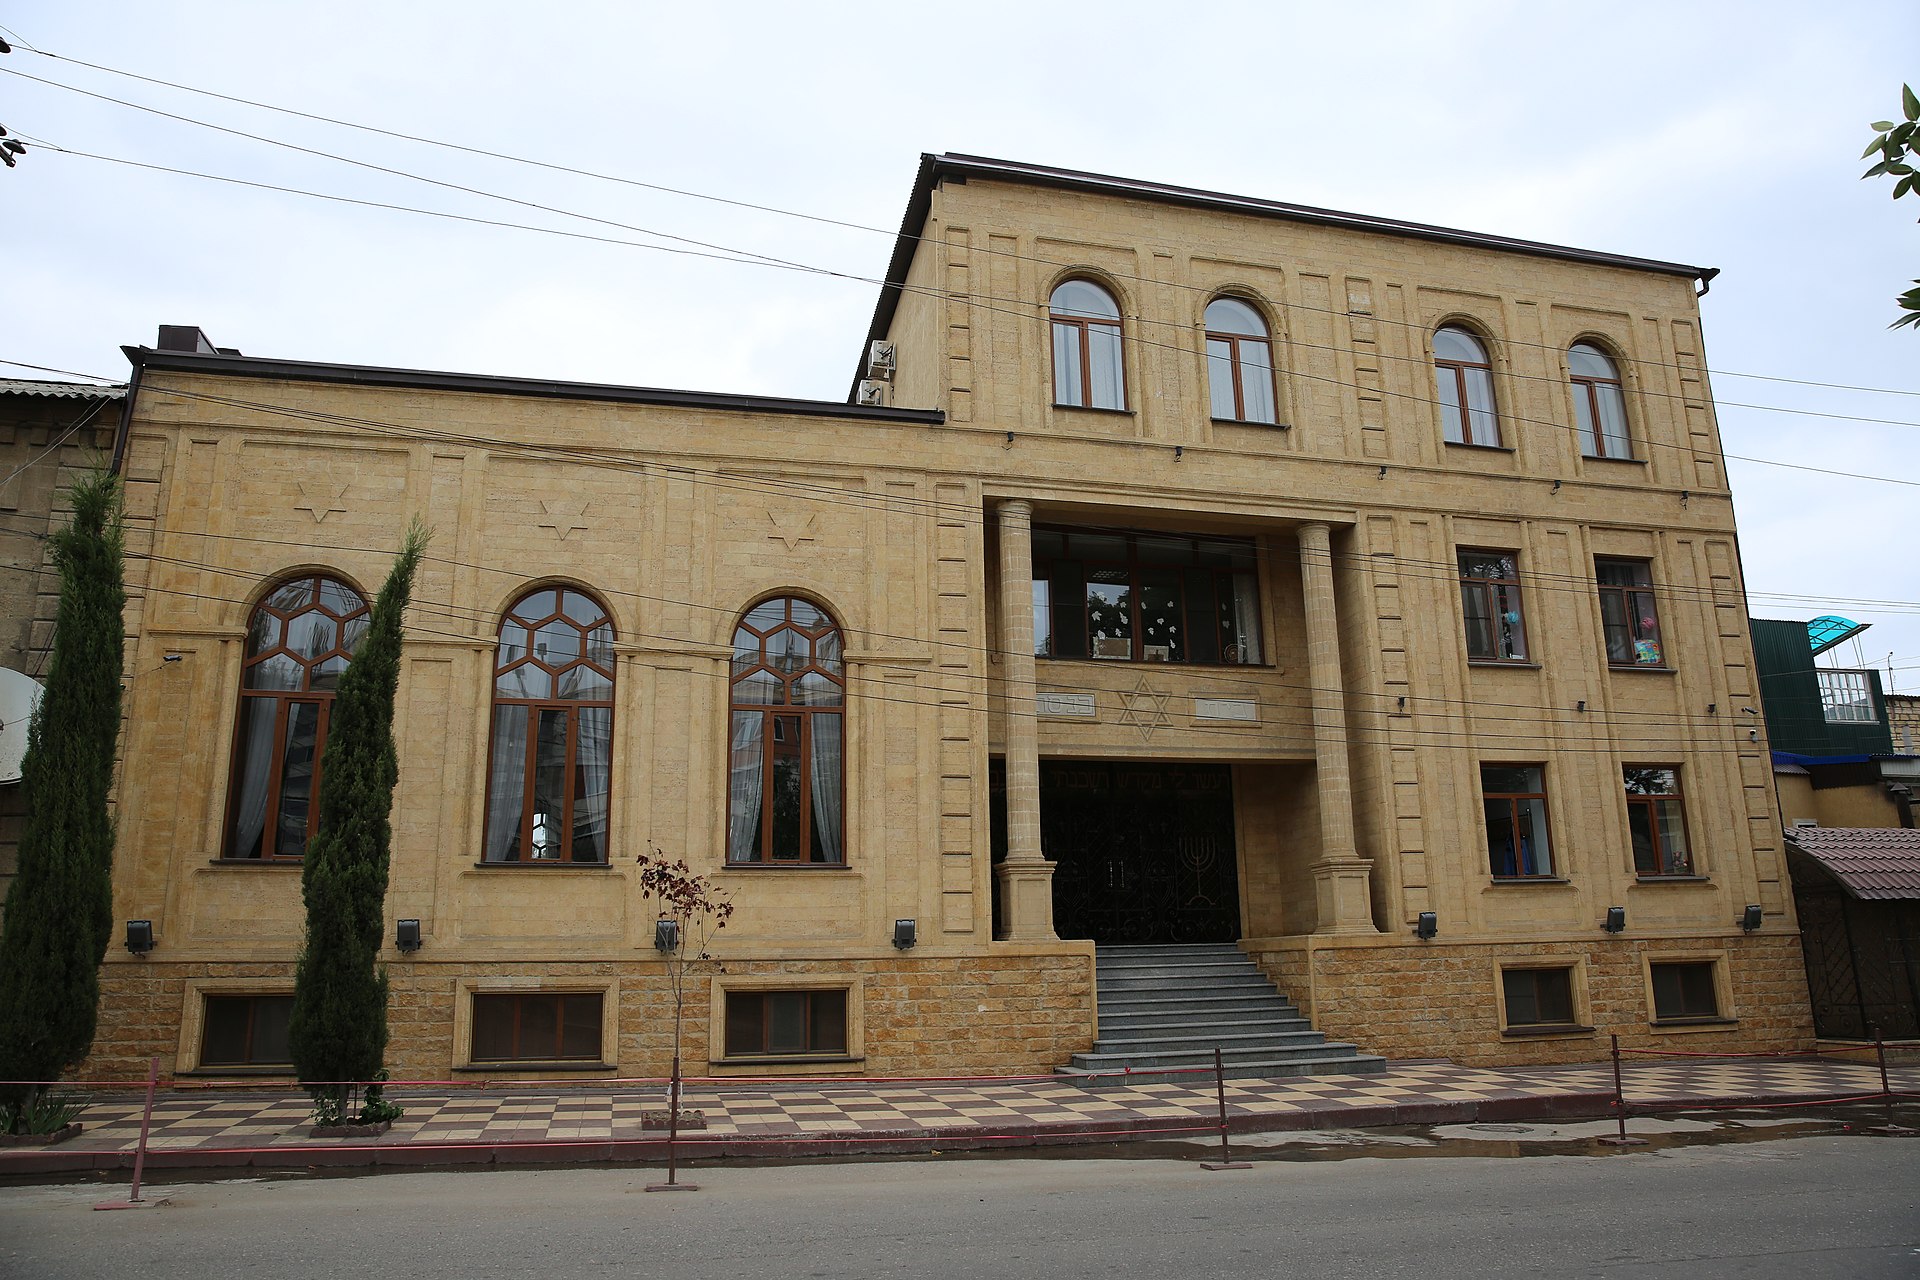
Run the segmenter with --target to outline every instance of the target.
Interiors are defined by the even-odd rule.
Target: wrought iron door
[[[1055,926],[1061,938],[1088,938],[1108,944],[1237,941],[1240,928],[1230,766],[1203,764],[1144,764],[1104,761],[1042,761],[1040,775],[1043,850],[1055,861],[1054,886]]]
[[[1825,1037],[1868,1039],[1876,1029],[1888,1038],[1910,1038],[1920,1033],[1920,908],[1900,901],[1855,902],[1839,894],[1799,892],[1796,897],[1816,1033]]]

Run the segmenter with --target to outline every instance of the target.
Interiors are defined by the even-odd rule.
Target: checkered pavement
[[[951,1082],[698,1082],[685,1087],[682,1110],[702,1112],[705,1129],[682,1132],[691,1144],[725,1142],[736,1151],[756,1140],[782,1141],[919,1135],[964,1136],[1212,1131],[1219,1113],[1213,1080],[1201,1075],[1189,1083],[1131,1083],[1119,1075],[1088,1083],[1058,1079]],[[1384,1109],[1409,1115],[1421,1108],[1592,1097],[1611,1093],[1610,1065],[1524,1069],[1480,1069],[1444,1063],[1414,1063],[1376,1075],[1335,1075],[1226,1082],[1226,1102],[1235,1130],[1377,1124]],[[558,1144],[656,1139],[662,1131],[644,1126],[643,1113],[665,1114],[665,1087],[652,1083],[634,1087],[501,1085],[452,1094],[394,1086],[389,1095],[406,1110],[378,1146]],[[1682,1060],[1629,1063],[1625,1070],[1627,1099],[1634,1104],[1708,1104],[1875,1094],[1879,1075],[1871,1064],[1802,1060]],[[150,1150],[185,1153],[289,1148],[312,1144],[308,1105],[300,1094],[169,1092],[155,1103]],[[96,1100],[83,1116],[84,1131],[59,1151],[126,1152],[138,1143],[142,1105],[136,1096],[118,1094]],[[1920,1067],[1894,1068],[1894,1089],[1920,1091]],[[12,1153],[0,1152],[0,1173]]]

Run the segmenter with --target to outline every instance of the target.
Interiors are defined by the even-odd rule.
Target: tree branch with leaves
[[[718,967],[708,949],[713,936],[725,927],[735,908],[728,892],[715,886],[708,877],[694,874],[684,860],[670,859],[650,841],[647,852],[638,855],[639,885],[644,900],[652,904],[656,913],[655,944],[665,961],[673,1007],[673,1048],[668,1105],[668,1187],[677,1185],[676,1143],[681,1112],[682,1032],[685,999],[691,972]]]
[[[1878,135],[1862,154],[1862,159],[1878,154],[1881,158],[1862,175],[1863,179],[1884,176],[1897,178],[1891,197],[1897,199],[1920,192],[1920,172],[1916,172],[1913,161],[1920,158],[1920,99],[1909,85],[1902,85],[1903,121],[1875,121],[1871,126]],[[1914,280],[1916,287],[1898,296],[1897,303],[1905,313],[1888,327],[1913,326],[1920,331],[1920,280]]]

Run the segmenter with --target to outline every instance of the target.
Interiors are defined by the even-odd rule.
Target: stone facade
[[[119,915],[153,920],[161,943],[149,956],[110,955],[98,1071],[125,1074],[152,1052],[175,1070],[199,1069],[200,1007],[209,992],[283,993],[302,924],[296,868],[222,857],[248,615],[288,575],[323,571],[371,593],[412,513],[435,530],[407,626],[389,917],[421,921],[423,949],[391,955],[395,1072],[508,1071],[471,1061],[473,996],[530,990],[601,994],[603,1071],[658,1075],[667,1065],[664,987],[632,858],[655,846],[718,878],[738,906],[686,1025],[691,1072],[748,1070],[710,1042],[732,992],[845,990],[847,1050],[795,1068],[885,1074],[1045,1071],[1094,1040],[1093,942],[1058,938],[1059,851],[1047,849],[1048,761],[1230,765],[1237,936],[1332,1034],[1386,1054],[1498,1062],[1594,1058],[1612,1031],[1633,1042],[1778,1049],[1811,1037],[1768,758],[1740,711],[1756,704],[1732,514],[1703,367],[1693,269],[945,157],[924,166],[873,329],[899,360],[876,408],[300,364],[197,350],[145,352],[124,460],[141,574],[128,610],[134,655],[116,894]],[[591,592],[616,630],[607,866],[490,865],[482,861],[496,629],[513,600],[540,583]],[[755,602],[784,594],[817,602],[846,636],[845,865],[737,867],[727,862],[729,637]],[[1260,660],[1228,664],[1074,659],[1035,654],[1034,535],[1061,528],[1214,537],[1247,549]],[[1067,279],[1096,281],[1120,303],[1125,410],[1055,406],[1047,299]],[[1224,293],[1255,307],[1271,331],[1277,423],[1214,419],[1204,357],[1205,307]],[[1544,778],[1554,875],[1494,878],[1480,790],[1482,765],[1526,765]],[[1470,662],[1456,556],[1465,547],[1518,555],[1527,660]],[[1466,326],[1487,346],[1501,445],[1447,445],[1434,399],[1433,331]],[[1692,859],[1684,876],[1637,873],[1622,767],[1676,769]],[[1579,448],[1566,349],[1584,340],[1617,359],[1634,456],[1594,459]],[[1595,558],[1645,564],[1657,598],[1660,662],[1609,665]],[[1530,957],[1574,970],[1581,1031],[1515,1034],[1500,996],[1499,966]],[[1649,965],[1674,961],[1712,978],[1713,1018],[1655,1019]],[[891,946],[900,919],[918,922],[913,951]],[[1735,924],[1747,903],[1766,911],[1755,936]],[[1422,911],[1438,915],[1438,938],[1413,938]],[[1625,906],[1624,934],[1600,929],[1610,906]]]
[[[108,461],[125,388],[60,382],[0,379],[0,665],[39,679],[45,674],[58,602],[58,576],[47,550],[47,534],[63,526],[66,510],[64,496],[79,471]],[[0,781],[0,902],[4,900],[13,878],[23,811],[19,784]]]

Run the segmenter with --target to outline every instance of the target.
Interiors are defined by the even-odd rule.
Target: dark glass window
[[[1548,826],[1547,803],[1543,781],[1543,770],[1539,766],[1484,765],[1480,768],[1490,872],[1495,879],[1545,878],[1555,876]]]
[[[321,762],[335,690],[370,622],[368,603],[352,588],[330,576],[308,575],[279,584],[265,596],[250,617],[243,668],[224,857],[231,859],[297,859],[303,856],[317,820]]]
[[[1720,1014],[1713,961],[1676,963],[1654,963],[1650,965],[1656,1021],[1718,1018]]]
[[[753,607],[736,628],[731,672],[727,859],[730,864],[832,865],[844,863],[844,665],[841,632],[823,609],[801,598],[775,598]]]
[[[604,607],[583,592],[547,586],[520,597],[501,623],[496,653],[484,862],[607,863],[614,677],[614,633]]]
[[[471,1062],[516,1061],[602,1061],[603,993],[527,993],[473,996]]]
[[[1056,287],[1050,300],[1055,405],[1121,410],[1126,408],[1121,313],[1108,291],[1086,280],[1069,280]]]
[[[1437,396],[1442,418],[1443,437],[1447,442],[1483,446],[1499,446],[1501,442],[1495,405],[1491,365],[1482,343],[1464,329],[1450,326],[1439,329],[1434,335],[1433,346]]]
[[[1150,533],[1114,534],[1037,527],[1033,532],[1035,637],[1037,656],[1209,664],[1253,664],[1261,661],[1254,551],[1251,542]]]
[[[263,995],[207,995],[204,1000],[204,1016],[199,1065],[206,1068],[233,1067],[291,1066],[288,1031],[293,999],[290,994]]]
[[[1608,663],[1617,666],[1666,666],[1649,562],[1643,560],[1601,559],[1595,562]]]
[[[728,992],[726,996],[725,1052],[728,1057],[797,1054],[845,1054],[847,1050],[847,992],[843,990],[808,990],[802,991]]]
[[[1553,1025],[1575,1025],[1571,969],[1567,968],[1541,968],[1537,969],[1506,969],[1501,972],[1508,1027],[1522,1027]]]
[[[1684,808],[1674,768],[1624,765],[1623,774],[1636,873],[1644,876],[1693,875]]]
[[[1506,552],[1460,551],[1458,559],[1468,655],[1473,660],[1520,662],[1528,659],[1516,555]]]
[[[1258,312],[1246,302],[1230,298],[1217,298],[1205,310],[1207,368],[1212,418],[1271,424],[1276,421],[1272,350],[1266,325]]]
[[[1579,343],[1570,348],[1568,359],[1582,454],[1591,457],[1625,459],[1632,457],[1621,381],[1612,360],[1591,344]]]

